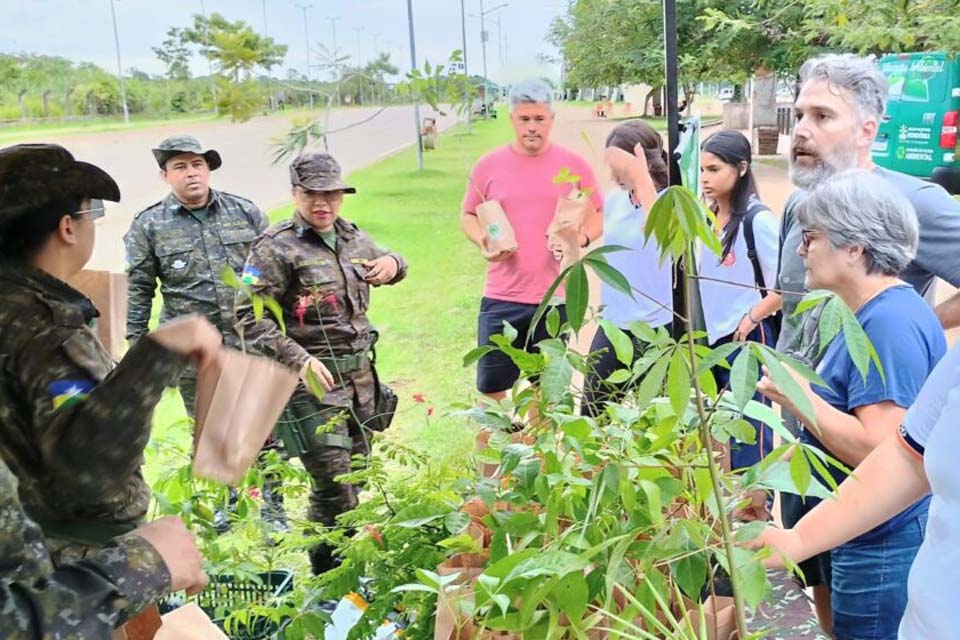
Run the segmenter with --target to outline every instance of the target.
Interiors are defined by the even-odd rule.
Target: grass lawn
[[[129,125],[124,123],[121,117],[107,117],[71,122],[64,122],[56,121],[41,123],[16,124],[0,128],[0,143],[9,144],[41,134],[46,135],[67,135],[85,133],[94,133],[121,130],[132,130],[160,126],[170,123],[192,123],[216,120],[216,116],[211,113],[198,114],[194,113],[162,118],[132,118]]]
[[[506,117],[475,122],[469,135],[459,128],[440,136],[437,150],[425,152],[425,171],[416,171],[416,149],[408,149],[349,176],[349,182],[359,190],[356,196],[347,196],[342,212],[343,217],[356,223],[378,243],[402,254],[409,264],[409,276],[396,286],[377,289],[372,295],[371,319],[382,335],[378,347],[378,367],[382,377],[400,395],[400,406],[391,433],[439,458],[460,458],[473,447],[473,430],[460,428],[465,420],[445,415],[453,403],[473,403],[474,394],[474,368],[463,368],[462,358],[476,343],[476,319],[486,266],[475,247],[464,238],[459,227],[460,204],[470,167],[479,156],[511,138]],[[157,407],[154,438],[189,441],[189,430],[178,394],[171,391]],[[149,456],[146,472],[148,481],[154,481],[171,461],[162,456]],[[291,215],[292,205],[269,213],[273,222]],[[422,394],[425,404],[415,403],[413,394]],[[426,415],[432,406],[435,415]]]

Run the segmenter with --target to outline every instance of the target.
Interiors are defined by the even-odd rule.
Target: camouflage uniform
[[[0,261],[0,416],[0,456],[20,481],[19,497],[28,515],[42,527],[55,565],[80,558],[90,548],[103,546],[109,539],[136,528],[146,513],[150,492],[140,471],[151,427],[153,410],[165,387],[173,385],[186,360],[149,339],[139,341],[116,366],[90,327],[98,314],[90,300],[64,282],[30,265],[28,258],[19,255]],[[81,202],[81,193],[119,201],[119,190],[109,176],[94,166],[76,162],[64,148],[53,145],[23,145],[0,151],[0,239],[6,252],[16,252],[16,243],[26,235],[41,233],[30,225],[41,219],[55,219]]]
[[[45,638],[108,638],[112,629],[127,618],[166,595],[170,588],[170,577],[164,562],[152,545],[136,534],[126,535],[112,541],[108,547],[93,553],[83,561],[63,566],[54,571],[39,527],[26,516],[18,500],[16,478],[0,458],[0,637],[10,640],[31,640]]]
[[[288,452],[299,456],[316,484],[310,498],[309,520],[333,527],[336,516],[357,506],[357,488],[333,481],[335,476],[351,471],[351,454],[368,454],[368,437],[361,425],[373,416],[378,381],[368,355],[373,342],[373,330],[367,316],[370,300],[370,286],[365,279],[367,261],[388,255],[395,259],[399,267],[392,285],[406,277],[406,265],[402,258],[377,246],[353,224],[338,218],[334,224],[336,249],[331,249],[297,211],[291,219],[272,225],[253,245],[244,270],[244,279],[257,294],[274,298],[282,307],[286,331],[285,335],[268,311],[258,322],[249,303],[238,311],[239,326],[249,347],[299,371],[312,356],[323,362],[339,384],[318,401],[303,388],[297,390],[285,417],[308,425],[292,433],[279,425]],[[324,153],[299,157],[290,168],[293,184],[314,190],[355,192],[340,181],[340,170],[334,159]],[[316,548],[311,555],[315,573],[329,568],[330,558],[318,558],[329,550]],[[341,413],[346,414],[328,433],[316,434],[316,427]]]
[[[137,214],[125,238],[127,256],[128,292],[127,338],[132,344],[147,332],[157,280],[159,279],[163,304],[160,322],[191,313],[200,313],[220,330],[227,345],[238,346],[234,330],[234,290],[223,283],[221,273],[227,266],[240,274],[252,241],[269,226],[265,215],[250,200],[211,189],[206,216],[199,218],[179,202],[173,193]],[[220,156],[213,150],[204,151],[192,136],[175,136],[163,141],[154,153],[162,169],[167,159],[180,153],[189,152],[204,156],[212,171],[220,166]],[[195,397],[195,373],[191,367],[183,376],[180,387],[187,410],[192,415]]]

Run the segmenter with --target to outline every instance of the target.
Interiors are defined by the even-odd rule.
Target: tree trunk
[[[17,96],[21,120],[26,120],[27,116],[24,102],[24,98],[27,92],[27,89],[23,89],[18,92]]]
[[[67,116],[73,116],[73,111],[72,96],[74,92],[73,88],[66,90],[64,97],[64,114]]]
[[[684,99],[686,106],[686,114],[689,118],[692,112],[692,107],[696,93],[696,85],[692,83],[683,84]]]
[[[49,105],[49,96],[51,92],[50,90],[43,91],[42,98],[43,110],[44,118],[50,118]]]
[[[658,118],[663,116],[663,87],[657,87],[654,91],[652,100],[653,104],[654,113],[654,117],[658,117]]]

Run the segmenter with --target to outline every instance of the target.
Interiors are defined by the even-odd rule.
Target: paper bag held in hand
[[[486,241],[486,250],[491,253],[512,252],[518,250],[518,243],[511,225],[500,203],[495,200],[488,200],[477,206],[476,211],[481,227],[485,231]]]
[[[196,603],[191,602],[162,616],[162,625],[154,637],[154,640],[230,640],[227,636],[215,625]]]
[[[269,359],[247,355],[233,349],[223,348],[216,360],[198,372],[197,385],[194,475],[234,486],[240,481],[257,456],[291,396],[298,382],[297,374]]]

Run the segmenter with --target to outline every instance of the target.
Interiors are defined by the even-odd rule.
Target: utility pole
[[[271,93],[269,103],[270,109],[274,111],[276,97],[275,86],[270,77],[268,75],[268,84]],[[264,38],[268,37],[268,26],[267,15],[266,0],[262,0],[262,8],[264,28]]]
[[[125,91],[125,84],[123,75],[118,30],[114,4],[114,0],[109,0],[111,11],[115,41],[118,71],[122,108],[124,116],[124,123],[129,125],[129,114]]]
[[[462,42],[464,73],[467,81],[466,86],[467,98],[469,103],[467,106],[467,132],[470,133],[472,128],[472,112],[473,102],[472,98],[473,88],[470,83],[470,78],[467,61],[466,17],[465,10],[465,0],[460,0],[461,10],[461,20]]]
[[[486,54],[486,44],[488,36],[485,26],[485,16],[507,6],[507,3],[503,3],[485,11],[484,8],[483,0],[480,1],[481,37],[484,82],[483,93],[483,98],[484,104],[483,108],[485,112],[489,108],[488,95],[488,87],[489,81],[487,69]]]
[[[668,135],[668,174],[670,186],[682,184],[677,155],[677,149],[679,145],[679,116],[677,100],[678,93],[677,80],[678,69],[677,52],[677,23],[676,0],[664,0],[663,6],[665,67],[665,81]],[[672,333],[677,340],[686,333],[685,323],[680,318],[686,317],[690,310],[686,288],[685,267],[683,260],[678,260],[674,267],[673,307],[676,313],[672,326]]]
[[[337,61],[338,53],[338,49],[336,31],[336,21],[342,19],[338,16],[334,17],[327,17],[326,19],[331,23],[332,35],[332,57],[334,77],[334,81],[336,84],[336,97],[338,106],[342,104],[340,89],[341,71]]]
[[[215,115],[219,115],[219,109],[217,97],[216,83],[212,68],[212,64],[208,49],[206,54],[208,65],[208,74],[210,79],[212,96]],[[200,0],[201,14],[204,19],[207,38],[209,38],[209,25],[206,21],[207,15],[205,9],[205,5],[204,0]]]
[[[306,52],[306,73],[308,90],[309,94],[310,108],[314,108],[314,97],[313,90],[311,86],[311,68],[308,23],[307,12],[313,5],[299,5],[295,5],[302,10],[303,14]]]
[[[363,31],[363,27],[353,27],[356,34],[357,46],[357,65],[358,75],[357,75],[360,92],[360,105],[362,106],[364,102],[364,93],[363,89],[366,78],[363,73],[363,68],[361,46],[361,32]]]
[[[415,96],[414,105],[415,126],[417,145],[418,170],[422,171],[424,168],[422,138],[420,124],[419,98]],[[411,63],[411,71],[416,70],[417,68],[415,45],[415,37],[412,4],[412,0],[407,0],[407,4],[409,35]]]
[[[498,41],[498,55],[500,64],[502,67],[504,63],[503,42],[501,26],[501,15],[497,14],[497,19]]]

